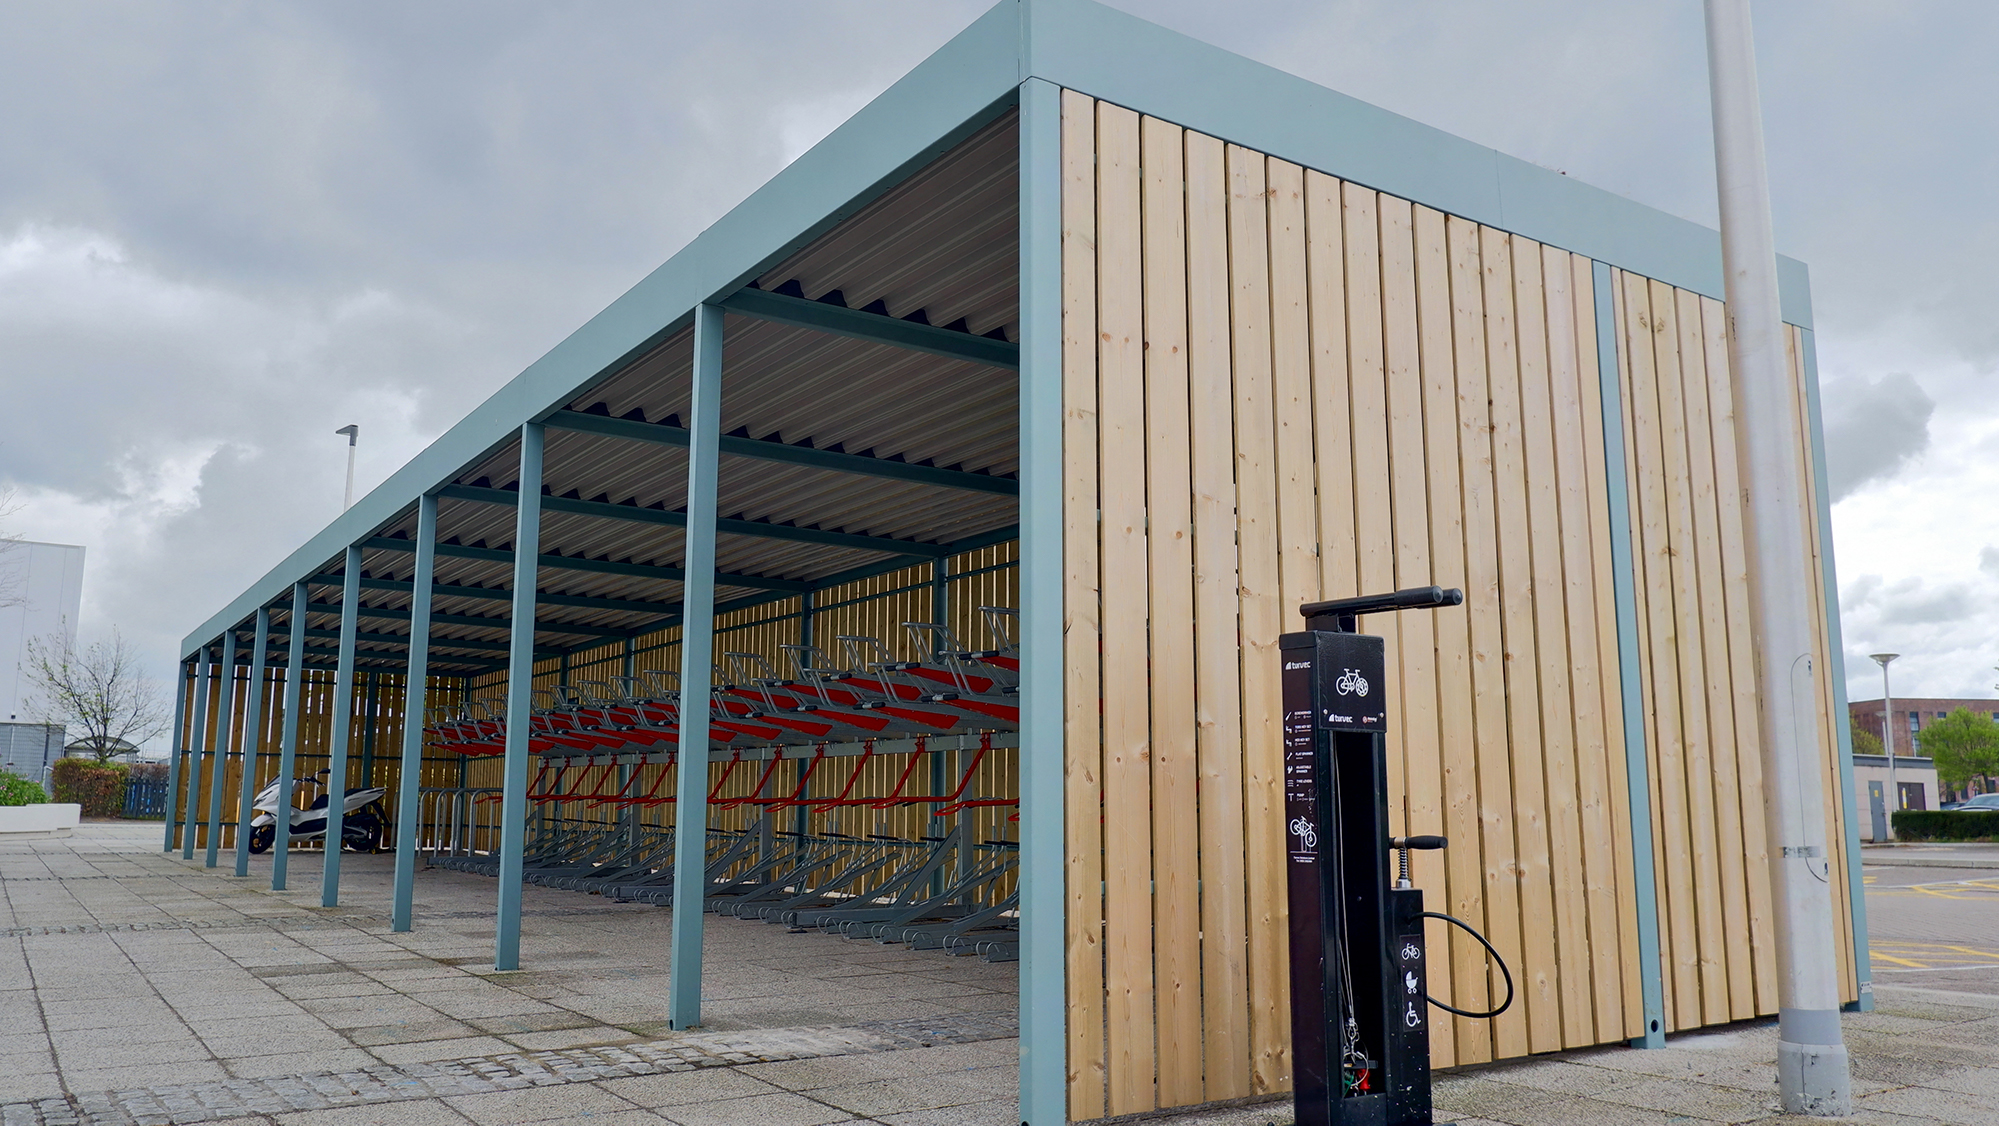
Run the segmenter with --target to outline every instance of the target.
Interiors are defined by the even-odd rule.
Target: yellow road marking
[[[1870,952],[1872,959],[1889,962],[1899,965],[1912,968],[1930,968],[1922,963],[1898,958],[1882,953],[1878,950],[1874,950]]]

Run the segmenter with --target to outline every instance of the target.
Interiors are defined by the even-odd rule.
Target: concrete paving
[[[850,1122],[1008,1126],[1016,1121],[1013,968],[710,917],[705,1028],[675,1035],[663,1027],[668,911],[528,887],[522,973],[491,972],[493,881],[438,869],[420,873],[416,931],[398,936],[387,928],[389,857],[346,856],[344,907],[320,909],[317,856],[294,856],[291,892],[268,892],[268,857],[244,880],[160,853],[158,825],[88,824],[73,838],[0,845],[0,1124],[221,1122],[327,1126],[403,1123],[657,1122],[805,1126]],[[1999,954],[1982,964],[1999,932],[1999,880],[1934,871],[1869,889],[1878,948],[1914,967],[1876,959],[1879,1009],[1846,1017],[1861,1123],[1999,1125]],[[1476,1125],[1795,1123],[1775,1112],[1775,1025],[1761,1022],[1671,1038],[1665,1051],[1601,1048],[1445,1072],[1436,1079],[1437,1120]],[[1287,1101],[1153,1117],[1180,1126],[1259,1126],[1292,1121]]]

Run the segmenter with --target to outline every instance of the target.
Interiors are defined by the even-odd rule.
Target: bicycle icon
[[[1301,816],[1293,820],[1289,826],[1291,833],[1299,837],[1302,848],[1309,849],[1316,849],[1317,839],[1316,826],[1309,820]]]
[[[1369,689],[1369,683],[1354,669],[1346,669],[1335,683],[1336,690],[1343,695],[1357,695],[1363,697],[1367,696]]]

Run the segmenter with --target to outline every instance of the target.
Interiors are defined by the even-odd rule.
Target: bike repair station
[[[309,870],[323,904],[379,907],[397,930],[426,929],[425,888],[491,889],[493,966],[537,969],[533,903],[609,904],[657,937],[667,984],[641,997],[670,1028],[807,1020],[702,995],[747,950],[784,968],[867,958],[878,973],[1018,984],[1021,1121],[1041,1126],[1213,1104],[1296,1099],[1301,1122],[1428,1123],[1431,1070],[1664,1035],[1776,1012],[1742,491],[1734,444],[1719,239],[1710,231],[1085,0],[1003,0],[517,375],[303,544],[262,545],[248,526],[231,558],[281,558],[185,638],[165,848],[226,873],[293,888]],[[1845,1000],[1867,1005],[1866,942],[1845,754],[1824,760]],[[1824,472],[1817,439],[1797,453],[1814,483],[1821,746],[1845,747]],[[1783,260],[1785,315],[1799,416],[1818,434],[1814,340],[1804,265]]]

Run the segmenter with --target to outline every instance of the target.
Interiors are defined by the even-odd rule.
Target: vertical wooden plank
[[[1624,752],[1622,699],[1610,550],[1609,515],[1596,318],[1610,313],[1595,308],[1592,262],[1581,255],[1562,255],[1569,271],[1576,371],[1574,445],[1558,448],[1558,463],[1564,467],[1564,537],[1577,555],[1566,573],[1570,589],[1571,654],[1577,665],[1579,744],[1585,840],[1611,842],[1610,851],[1591,846],[1584,855],[1589,888],[1589,928],[1597,1039],[1603,1042],[1642,1034],[1642,1021],[1632,1023],[1624,979],[1636,987],[1638,979],[1626,969],[1637,965],[1632,848]],[[1584,685],[1584,668],[1595,686],[1593,700]],[[1566,479],[1572,471],[1581,483],[1571,487]]]
[[[1399,589],[1433,584],[1423,393],[1424,377],[1418,310],[1415,219],[1411,203],[1383,195],[1380,200],[1382,308],[1390,457],[1390,490],[1394,556],[1393,585]],[[1404,833],[1430,835],[1443,833],[1436,665],[1436,616],[1461,612],[1447,610],[1395,616],[1400,642],[1392,668],[1400,678],[1399,692],[1390,697],[1390,811]],[[1411,855],[1411,874],[1417,885],[1447,893],[1445,858],[1432,852]],[[1439,1034],[1432,1039],[1432,1056],[1441,1066],[1456,1062],[1454,1038]],[[1430,970],[1438,988],[1449,988],[1452,973],[1447,942]],[[1377,629],[1383,619],[1376,619],[1366,628]]]
[[[1512,810],[1512,759],[1508,737],[1503,628],[1498,560],[1498,525],[1493,456],[1482,228],[1453,217],[1445,222],[1451,273],[1452,333],[1456,356],[1456,398],[1464,503],[1466,620],[1469,629],[1472,720],[1476,752],[1478,835],[1484,932],[1510,966],[1525,967],[1516,847]],[[1526,1006],[1518,1003],[1489,1024],[1493,1059],[1525,1055],[1528,1050]],[[1487,974],[1487,996],[1498,985]]]
[[[1741,823],[1738,757],[1742,744],[1736,730],[1717,486],[1715,434],[1709,409],[1711,376],[1704,342],[1701,298],[1688,290],[1675,290],[1676,312],[1683,380],[1694,534],[1691,547],[1699,576],[1698,607],[1707,714],[1711,733],[1711,771],[1692,780],[1710,791],[1715,828],[1721,909],[1719,925],[1727,943],[1720,953],[1728,1019],[1741,1020],[1754,1016],[1753,960],[1734,937],[1748,934],[1747,876]]]
[[[1678,673],[1679,628],[1673,600],[1664,443],[1656,339],[1660,332],[1646,279],[1623,274],[1631,383],[1628,409],[1631,425],[1630,453],[1634,488],[1634,561],[1639,571],[1648,697],[1651,777],[1655,801],[1655,860],[1662,917],[1661,948],[1671,1030],[1700,1025],[1698,946],[1691,874],[1693,866],[1685,788],[1684,745]]]
[[[1229,192],[1223,142],[1190,131],[1186,138],[1190,423],[1195,569],[1197,756],[1199,762],[1203,953],[1203,1006],[1207,1051],[1205,1066],[1208,1097],[1212,1100],[1246,1097],[1253,1093],[1249,968],[1250,927],[1247,889],[1240,670],[1235,653],[1238,618],[1227,200]]]
[[[1562,1046],[1554,909],[1541,749],[1541,701],[1534,632],[1534,607],[1526,451],[1522,434],[1522,380],[1514,278],[1518,254],[1511,237],[1487,229],[1482,238],[1493,453],[1503,646],[1510,742],[1514,766],[1511,776],[1519,902],[1525,952],[1518,981],[1526,1011],[1530,1051],[1552,1051]]]
[[[1742,828],[1742,853],[1746,881],[1748,954],[1756,1013],[1776,1012],[1777,984],[1771,893],[1762,794],[1761,740],[1747,560],[1746,523],[1737,458],[1732,381],[1728,358],[1726,312],[1721,302],[1702,297],[1700,304],[1703,350],[1713,451],[1719,551],[1727,644],[1738,788],[1735,801]]]
[[[1154,925],[1158,1027],[1158,1085],[1160,1106],[1188,1105],[1204,1100],[1198,835],[1185,831],[1198,820],[1195,699],[1193,573],[1187,334],[1183,133],[1178,127],[1148,117],[1141,124],[1144,206],[1146,501],[1150,600]]]
[[[1067,90],[1063,94],[1063,251],[1064,337],[1065,773],[1068,1048],[1069,1112],[1073,1119],[1099,1118],[1106,1114],[1105,984],[1103,959],[1102,760],[1100,721],[1100,630],[1098,553],[1095,102]]]
[[[1390,490],[1384,486],[1390,474],[1386,359],[1383,322],[1380,211],[1381,198],[1375,192],[1347,183],[1343,188],[1351,439],[1353,449],[1355,584],[1361,594],[1394,588],[1394,528]],[[1367,623],[1368,630],[1384,636],[1386,669],[1399,669],[1398,638],[1393,615],[1385,615]],[[1401,755],[1393,745],[1388,755],[1390,823],[1401,823]],[[1399,730],[1399,690],[1389,696],[1389,730]]]
[[[1273,399],[1277,482],[1277,537],[1282,633],[1302,626],[1297,607],[1322,598],[1319,557],[1320,534],[1316,500],[1313,365],[1304,169],[1274,158],[1267,161]]]
[[[1281,700],[1277,647],[1282,628],[1278,566],[1275,444],[1272,387],[1265,157],[1234,145],[1227,148],[1229,257],[1234,395],[1236,503],[1238,525],[1243,739],[1243,781],[1250,929],[1249,955],[1253,1091],[1260,1093],[1283,1090],[1289,1086],[1288,938],[1283,859]]]
[[[1713,768],[1713,737],[1709,727],[1702,644],[1692,490],[1685,411],[1686,378],[1681,365],[1677,298],[1672,288],[1656,281],[1650,283],[1662,434],[1674,613],[1679,633],[1676,649],[1683,726],[1684,774],[1674,781],[1685,794],[1693,868],[1676,874],[1676,878],[1693,881],[1699,954],[1682,964],[1699,973],[1700,1023],[1719,1023],[1728,1019],[1719,874],[1712,787],[1708,784]]]
[[[1340,181],[1319,172],[1306,172],[1306,208],[1314,436],[1320,528],[1320,587],[1323,598],[1356,596],[1352,433],[1347,373],[1348,345],[1346,328],[1345,259]]]
[[[1413,209],[1416,319],[1419,333],[1423,442],[1428,495],[1431,582],[1448,587],[1465,587],[1463,490],[1460,466],[1450,252],[1443,213],[1419,206]],[[1431,896],[1449,905],[1440,909],[1460,918],[1479,918],[1483,910],[1480,861],[1468,611],[1460,607],[1435,613],[1436,791],[1440,829],[1451,845],[1441,859],[1443,881],[1428,885]],[[1479,1010],[1487,1007],[1485,950],[1455,932],[1438,950],[1437,961],[1450,976],[1440,978],[1459,1007]],[[1491,1059],[1491,1039],[1484,1021],[1441,1017],[1449,1026],[1448,1051],[1432,1051],[1437,1063],[1482,1062]]]
[[[1566,635],[1555,642],[1568,663],[1561,669],[1568,685],[1570,752],[1563,770],[1549,769],[1551,789],[1559,789],[1568,805],[1566,830],[1577,847],[1567,875],[1573,880],[1571,934],[1578,945],[1575,966],[1564,965],[1565,1033],[1577,1044],[1599,1042],[1605,1016],[1597,980],[1600,938],[1615,948],[1615,927],[1603,928],[1604,918],[1614,910],[1614,872],[1608,852],[1590,845],[1608,839],[1599,658],[1596,647],[1594,573],[1588,524],[1587,458],[1585,454],[1575,280],[1568,253],[1543,246],[1540,263],[1545,302],[1551,464],[1554,469],[1556,514],[1554,573],[1560,576],[1560,588],[1544,593]]]
[[[1543,266],[1547,248],[1518,237],[1513,239],[1517,337],[1519,344],[1521,433],[1526,479],[1526,511],[1536,675],[1539,685],[1541,743],[1539,749],[1549,848],[1549,871],[1557,959],[1557,993],[1564,1046],[1593,1042],[1593,1016],[1590,1005],[1582,851],[1576,770],[1575,713],[1567,635],[1553,392],[1558,340],[1571,334],[1564,321],[1559,332],[1550,319],[1551,310],[1566,298],[1566,273],[1548,279]]]
[[[1356,588],[1363,593],[1384,590],[1393,581],[1392,520],[1388,492],[1379,485],[1388,478],[1387,413],[1381,304],[1380,255],[1376,192],[1351,184],[1342,184],[1346,262],[1346,297],[1353,476]]]
[[[1145,1112],[1156,1107],[1151,883],[1152,863],[1150,762],[1146,638],[1147,617],[1145,499],[1143,301],[1138,114],[1106,102],[1097,103],[1098,399],[1103,741],[1106,1019],[1109,1050],[1109,1114]]]

